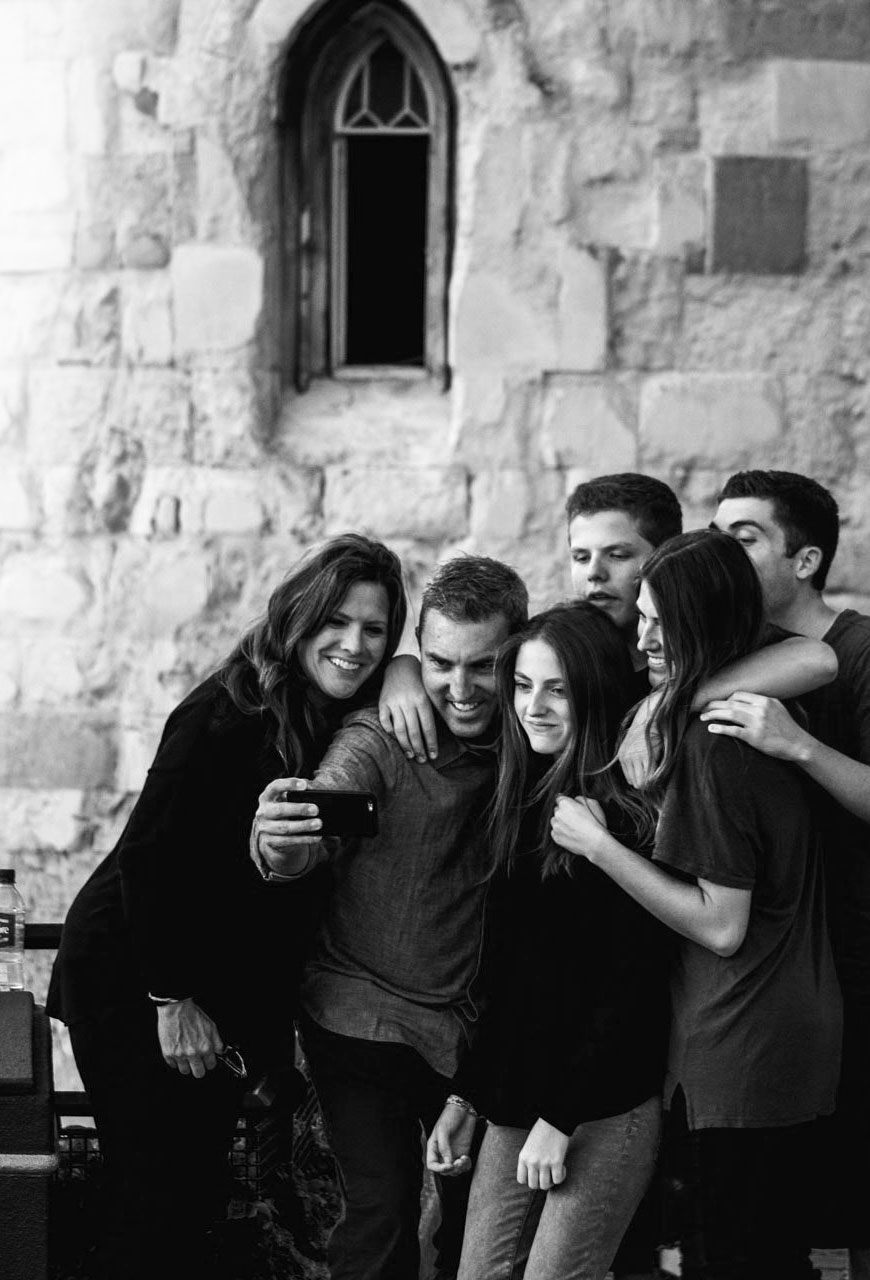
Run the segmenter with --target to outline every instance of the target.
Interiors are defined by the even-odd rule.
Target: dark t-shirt
[[[863,1006],[866,1037],[870,1042],[870,827],[825,794],[823,830],[829,903],[829,922],[834,950],[847,1009]],[[837,680],[803,699],[812,734],[825,744],[860,762],[870,765],[870,618],[851,610],[841,612],[823,638],[835,651],[840,666]]]
[[[796,770],[733,739],[713,735],[696,719],[686,732],[663,805],[654,852],[657,861],[678,872],[730,887],[753,891],[747,935],[735,955],[725,958],[685,938],[680,942],[672,974],[672,1031],[665,1099],[682,1085],[691,1128],[769,1127],[803,1122],[833,1110],[839,1069],[841,1004],[825,921],[821,856],[812,809],[812,790]]]

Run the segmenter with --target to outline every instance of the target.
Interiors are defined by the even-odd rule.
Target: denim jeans
[[[488,1125],[474,1173],[458,1280],[571,1280],[603,1280],[654,1170],[661,1128],[661,1099],[654,1097],[625,1114],[581,1124],[571,1136],[566,1160],[567,1178],[560,1186],[544,1193],[516,1183],[517,1157],[529,1133],[524,1129]]]
[[[331,1280],[416,1280],[420,1267],[418,1232],[424,1161],[422,1138],[430,1132],[450,1091],[450,1081],[436,1072],[415,1050],[405,1044],[369,1041],[336,1034],[303,1017],[299,1032],[322,1112],[325,1129],[335,1159],[344,1209],[329,1238],[327,1253]],[[433,1238],[439,1276],[456,1276],[468,1194],[468,1178],[435,1179],[441,1206],[441,1223]]]

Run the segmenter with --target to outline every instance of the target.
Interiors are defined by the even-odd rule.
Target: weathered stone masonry
[[[561,504],[574,482],[603,470],[645,468],[675,485],[692,522],[706,519],[719,481],[739,465],[777,465],[811,472],[836,489],[846,524],[830,592],[867,608],[868,370],[870,363],[870,18],[858,0],[799,0],[767,5],[722,0],[409,0],[445,65],[456,97],[455,238],[449,300],[450,389],[419,381],[320,379],[298,395],[281,380],[277,101],[282,68],[309,7],[298,0],[0,0],[0,839],[41,919],[56,918],[128,814],[167,710],[228,647],[298,551],[320,535],[358,526],[389,539],[406,558],[415,589],[436,559],[464,547],[508,557],[528,576],[538,603],[566,592]]]

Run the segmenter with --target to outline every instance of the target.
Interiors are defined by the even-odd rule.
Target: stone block
[[[549,376],[546,381],[544,391],[543,424],[540,447],[544,465],[550,467],[573,467],[585,465],[591,460],[599,473],[635,470],[637,462],[637,396],[634,387],[623,380]]]
[[[197,138],[196,151],[197,181],[197,221],[198,231],[203,240],[226,244],[244,243],[249,217],[240,185],[237,161],[228,151],[225,143],[212,136],[205,130],[200,130]]]
[[[81,569],[59,552],[37,549],[10,554],[0,568],[0,616],[7,625],[34,623],[61,626],[71,621],[87,607],[93,596],[92,587]]]
[[[608,347],[608,288],[606,255],[598,257],[587,251],[566,248],[561,258],[558,300],[558,345],[555,368],[568,370],[589,371],[605,368]]]
[[[779,389],[773,378],[760,374],[691,373],[657,375],[646,380],[641,390],[639,443],[641,464],[664,458],[686,463],[693,460],[704,461],[734,470],[742,460],[763,457],[763,451],[774,446],[781,437],[783,425]]]
[[[674,67],[665,56],[637,60],[633,68],[629,114],[632,122],[652,127],[663,136],[693,127],[696,119],[696,100],[694,79],[683,66]]]
[[[659,160],[656,166],[656,205],[652,247],[656,253],[681,257],[696,255],[703,249],[706,238],[705,166],[699,157],[670,156]]]
[[[14,640],[0,642],[0,707],[11,707],[19,698],[21,682],[21,671],[22,657],[20,644]]]
[[[6,459],[0,465],[0,530],[9,531],[33,531],[38,527],[39,517],[27,474],[23,469]]]
[[[57,150],[64,150],[67,134],[67,114],[65,66],[60,59],[42,58],[29,58],[18,63],[5,61],[0,79],[0,148],[10,145],[38,145]]]
[[[70,51],[77,54],[92,53],[109,61],[118,53],[126,49],[146,49],[155,53],[172,53],[178,36],[180,0],[125,0],[122,5],[115,0],[77,0],[69,32]]]
[[[35,638],[30,641],[21,656],[21,687],[23,703],[28,706],[38,703],[71,703],[81,696],[84,690],[84,679],[77,652],[74,646],[60,638],[52,636],[48,638]]]
[[[98,59],[91,57],[73,59],[69,67],[69,107],[73,149],[77,154],[101,156],[106,152],[112,115],[111,84],[105,65]]]
[[[113,204],[116,215],[116,240],[122,265],[145,270],[160,268],[168,264],[170,252],[172,216],[171,207],[171,158],[162,153],[126,156],[112,166]]]
[[[141,441],[150,466],[182,463],[191,460],[191,393],[188,375],[179,370],[152,366],[131,369],[123,385],[119,418],[126,432]]]
[[[473,272],[462,283],[458,292],[455,315],[455,349],[457,367],[468,367],[474,364],[494,364],[500,367],[541,369],[556,367],[557,345],[553,317],[536,297],[522,294],[505,273]]]
[[[191,376],[192,428],[193,461],[198,464],[228,466],[248,466],[260,460],[272,412],[273,389],[268,375],[242,369],[194,369]]]
[[[259,473],[244,473],[211,471],[203,478],[208,487],[202,498],[201,515],[203,532],[207,534],[219,533],[258,534],[264,531],[266,515],[262,498],[263,482]]]
[[[0,272],[10,274],[60,271],[70,267],[73,256],[75,217],[71,210],[65,209],[28,213],[10,213],[0,218]]]
[[[453,467],[370,469],[329,466],[325,469],[324,518],[327,534],[350,529],[361,529],[383,539],[399,536],[433,540],[464,537],[468,522],[468,476],[464,469]]]
[[[763,155],[770,149],[772,88],[765,64],[750,64],[725,72],[721,77],[705,76],[698,89],[698,113],[702,154],[736,154]]]
[[[793,274],[801,271],[805,264],[808,196],[807,162],[803,159],[790,157],[719,156],[712,159],[712,201],[708,266],[711,272],[770,274]]]
[[[197,547],[179,548],[175,542],[154,543],[139,584],[138,599],[132,603],[131,615],[128,622],[138,627],[140,636],[149,638],[171,636],[179,627],[197,617],[205,609],[209,596],[209,568],[207,556]]]
[[[24,389],[24,378],[22,370],[17,369],[0,369],[0,446],[8,448],[22,444],[25,412]]]
[[[560,478],[555,472],[531,472],[525,468],[482,471],[472,481],[470,495],[470,518],[469,531],[471,542],[486,554],[502,554],[511,559],[518,554],[517,545],[533,539],[542,528],[549,533],[553,527],[558,527],[562,517]],[[536,573],[529,578],[530,585],[541,575]]]
[[[251,248],[202,245],[184,245],[177,248],[172,256],[171,273],[174,306],[176,353],[182,357],[209,352],[234,350],[253,340],[262,306],[263,292],[263,263],[258,253]]]
[[[38,463],[76,462],[92,440],[98,438],[101,426],[106,421],[115,373],[109,369],[83,367],[34,369],[30,376],[28,389],[29,409],[27,432],[28,453]]]
[[[109,366],[117,363],[120,352],[120,301],[117,277],[113,275],[95,274],[81,279],[74,277],[68,278],[51,317],[51,326],[48,334],[49,342],[45,355],[53,355],[60,365],[74,365]]]
[[[49,712],[39,713],[7,712],[0,714],[0,786],[85,790],[112,786],[114,779],[116,756],[115,730],[111,721],[82,712],[60,712],[56,708]]]
[[[683,296],[685,272],[681,261],[650,254],[618,256],[611,277],[611,353],[619,367],[633,369],[663,369],[673,367],[683,327]]]
[[[15,212],[40,212],[63,207],[71,196],[67,160],[64,151],[35,146],[8,147],[2,155],[2,177],[0,181],[0,198],[4,207]]]
[[[627,252],[648,248],[652,242],[655,213],[654,191],[647,184],[613,181],[589,187],[584,194],[578,211],[581,237],[585,242],[603,246],[612,246]]]
[[[124,272],[121,323],[121,344],[124,355],[130,363],[138,365],[169,365],[173,355],[173,340],[171,306],[171,290],[169,273],[165,271],[129,271]]]
[[[30,849],[68,851],[79,845],[86,824],[84,813],[84,797],[79,789],[53,788],[46,790],[26,783],[22,786],[3,786],[0,790],[0,829],[3,851],[7,853]],[[38,901],[42,905],[44,896],[40,893]],[[48,918],[40,912],[42,920]]]
[[[864,0],[802,0],[798,3],[761,6],[754,0],[734,0],[722,8],[725,42],[730,55],[739,60],[777,57],[807,59],[868,59],[870,55],[870,10]]]
[[[804,142],[822,148],[845,148],[865,144],[870,138],[870,66],[861,63],[814,61],[783,61],[771,63],[772,89],[772,137],[775,144]]]
[[[452,417],[449,440],[449,457],[473,472],[489,468],[520,467],[528,461],[531,443],[538,435],[540,419],[540,377],[518,378],[500,377],[497,370],[473,365],[468,371],[458,373],[452,388]]]

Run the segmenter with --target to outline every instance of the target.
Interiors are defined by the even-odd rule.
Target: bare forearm
[[[681,881],[639,855],[627,849],[608,833],[602,842],[594,861],[614,882],[661,922],[682,936],[720,955],[732,954],[735,949],[735,937],[730,920],[719,911],[700,884]]]
[[[849,757],[805,734],[796,751],[794,760],[807,774],[845,808],[863,821],[870,823],[870,766]]]
[[[833,650],[823,642],[804,637],[794,637],[756,651],[722,669],[702,683],[693,702],[693,710],[699,710],[710,700],[727,698],[737,691],[756,693],[778,698],[794,698],[830,683],[837,675],[837,660]]]

